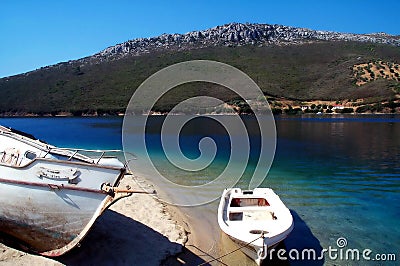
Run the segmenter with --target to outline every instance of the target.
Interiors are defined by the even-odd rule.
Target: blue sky
[[[123,0],[113,1],[70,0],[66,1],[56,0],[43,1],[39,0],[2,0],[0,6],[0,78],[33,70],[41,67],[91,55],[105,48],[134,38],[155,36],[165,33],[184,33],[195,30],[200,30],[232,22],[243,22],[277,24],[323,30],[358,33],[384,32],[400,36],[400,27],[398,19],[398,13],[400,9],[400,1],[392,0],[382,2],[365,0],[361,1],[346,0],[324,1],[267,1],[225,1],[127,1]]]

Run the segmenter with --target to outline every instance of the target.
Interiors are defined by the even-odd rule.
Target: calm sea
[[[285,241],[286,251],[297,250],[314,249],[318,257],[323,249],[337,249],[330,254],[326,251],[324,259],[302,261],[289,258],[290,265],[362,265],[366,263],[361,254],[366,249],[370,249],[369,257],[373,258],[377,255],[395,254],[399,262],[400,255],[400,116],[392,115],[378,116],[334,116],[276,117],[277,139],[277,147],[274,160],[268,176],[261,185],[273,188],[291,210],[295,219],[295,229]],[[121,134],[122,118],[0,118],[0,124],[28,132],[51,144],[66,147],[78,147],[94,149],[122,149]],[[187,185],[200,184],[211,180],[223,170],[229,157],[230,143],[225,131],[218,125],[206,119],[198,119],[183,129],[180,144],[183,154],[194,159],[199,155],[198,142],[204,137],[214,138],[218,148],[214,163],[209,168],[198,173],[182,173],[169,164],[162,152],[159,130],[164,117],[150,117],[146,140],[155,165],[175,182],[181,182]],[[198,225],[209,232],[210,248],[214,254],[230,250],[219,245],[224,245],[216,221],[216,211],[217,201],[200,207],[184,210],[201,220]],[[251,151],[249,163],[237,186],[245,187],[257,161],[260,140],[254,118],[247,116],[243,118],[250,136]],[[357,249],[360,253],[359,260],[345,254],[348,249]],[[238,255],[230,260],[226,258],[225,263],[233,262],[243,264],[246,259]],[[140,164],[136,164],[134,169],[141,175]],[[395,265],[394,261],[380,264]],[[296,252],[291,252],[292,257],[296,257]],[[370,265],[379,264],[376,260]]]

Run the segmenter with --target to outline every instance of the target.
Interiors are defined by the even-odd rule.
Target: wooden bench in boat
[[[233,211],[232,209],[228,211],[229,215],[229,220],[232,221],[236,221],[255,220],[275,220],[276,216],[274,215],[274,211],[268,208],[249,209],[245,208],[235,208]]]

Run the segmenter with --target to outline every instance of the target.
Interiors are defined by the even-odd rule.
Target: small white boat
[[[126,167],[115,157],[105,156],[110,152],[118,151],[70,149],[57,148],[35,138],[31,135],[12,129],[0,126],[0,233],[10,236],[32,251],[48,256],[58,256],[68,251],[78,244],[88,232],[96,219],[112,202],[120,180],[126,173]],[[85,154],[97,154],[96,158]]]
[[[231,188],[225,189],[222,195],[218,210],[218,222],[221,230],[231,238],[241,249],[246,255],[255,260],[258,265],[266,258],[270,250],[275,247],[288,236],[294,227],[293,218],[289,210],[271,188],[256,188],[252,190],[243,191],[239,188]]]

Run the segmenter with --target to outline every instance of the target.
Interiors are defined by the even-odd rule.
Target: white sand
[[[66,254],[60,257],[50,258],[29,254],[12,248],[0,243],[0,265],[126,265],[160,265],[164,260],[181,252],[187,240],[187,234],[182,225],[176,221],[176,211],[174,211],[174,220],[168,207],[151,196],[146,194],[134,194],[131,196],[120,199],[108,210],[99,217],[86,237],[82,242],[80,247],[76,247]],[[148,188],[150,192],[154,188],[139,177],[126,176],[121,183],[121,188],[128,184],[134,189]]]

